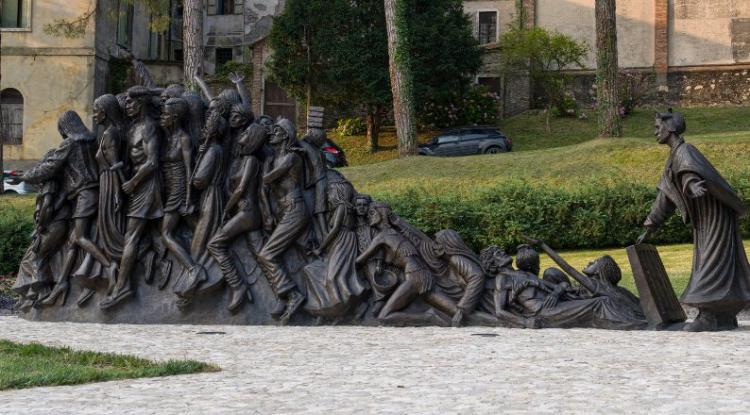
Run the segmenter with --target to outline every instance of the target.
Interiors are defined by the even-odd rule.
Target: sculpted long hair
[[[117,97],[111,94],[105,94],[97,98],[94,102],[94,106],[98,108],[105,113],[106,119],[117,129],[119,133],[122,133],[126,127],[125,117]]]
[[[76,140],[90,141],[95,139],[94,135],[85,125],[78,114],[74,111],[65,111],[60,117],[58,121],[58,130],[62,136]]]
[[[457,255],[465,257],[473,262],[482,269],[480,258],[469,248],[461,237],[459,233],[451,229],[446,229],[440,231],[435,234],[435,241],[442,245],[446,254],[450,256]]]

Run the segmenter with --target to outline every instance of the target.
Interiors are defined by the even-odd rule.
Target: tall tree
[[[622,131],[619,107],[620,105],[617,80],[618,74],[618,56],[616,22],[616,0],[595,0],[597,72],[596,81],[597,87],[598,131],[600,137],[618,137],[622,135]]]
[[[389,56],[389,69],[392,89],[394,118],[397,132],[399,155],[404,156],[415,155],[417,150],[416,141],[416,125],[413,76],[411,71],[410,52],[410,44],[407,15],[407,0],[384,0]]]
[[[183,13],[183,20],[184,64],[183,69],[185,84],[188,88],[197,91],[198,87],[194,78],[203,76],[203,62],[204,58],[203,39],[203,0],[184,0]]]

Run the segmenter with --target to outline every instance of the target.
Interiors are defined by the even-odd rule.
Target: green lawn
[[[386,161],[372,165],[345,168],[341,170],[360,192],[375,193],[402,191],[415,187],[424,188],[438,192],[448,189],[468,193],[480,188],[494,186],[514,180],[523,180],[532,184],[570,188],[592,183],[606,186],[618,182],[644,183],[655,187],[668,153],[668,148],[657,144],[650,138],[627,137],[615,139],[595,139],[567,146],[499,154],[449,158],[431,157],[413,157]],[[687,141],[696,145],[728,179],[747,179],[750,168],[750,131],[720,133],[690,134],[685,137]]]
[[[597,136],[595,114],[588,110],[588,119],[566,118],[551,118],[551,133],[546,132],[544,115],[535,110],[499,121],[499,128],[512,139],[514,152],[553,148],[578,144],[594,139]],[[717,133],[746,132],[750,130],[750,107],[699,107],[697,108],[680,108],[675,110],[683,112],[687,119],[688,136],[712,135]],[[331,136],[345,151],[350,165],[355,166],[377,163],[398,158],[394,128],[385,128],[382,133],[380,139],[382,150],[371,154],[367,147],[367,138],[363,135],[342,137],[329,132]],[[641,108],[623,121],[624,136],[635,138],[651,138],[653,133],[653,114],[655,110]],[[424,142],[436,134],[436,131],[425,131],[419,133],[418,142]]]
[[[190,360],[172,360],[165,362],[155,362],[131,356],[81,351],[74,351],[68,348],[48,347],[37,343],[27,344],[20,344],[0,339],[0,390],[47,386],[68,385],[143,377],[158,377],[194,373],[219,371],[217,366]]]

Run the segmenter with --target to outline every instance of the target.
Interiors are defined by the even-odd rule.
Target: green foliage
[[[579,42],[567,35],[537,27],[526,29],[514,28],[503,34],[500,42],[502,71],[507,75],[511,76],[527,73],[535,87],[543,93],[548,108],[557,107],[559,114],[566,114],[565,103],[565,93],[571,77],[562,70],[576,68],[583,68],[583,61],[589,50],[585,42]]]
[[[217,366],[191,360],[170,360],[166,362],[155,362],[133,356],[83,351],[75,351],[66,347],[49,347],[37,343],[19,344],[0,339],[0,390],[28,388],[42,386],[68,385],[143,377],[156,377],[205,372],[214,372],[219,370]]]
[[[238,61],[230,60],[223,65],[217,68],[215,75],[210,78],[211,82],[227,83],[231,82],[229,77],[233,72],[244,76],[245,82],[250,82],[253,75],[253,68],[252,64],[246,64]]]
[[[34,227],[33,219],[34,199],[32,198],[20,196],[0,196],[0,275],[5,275],[17,272],[20,261],[31,242],[31,237]]]
[[[114,93],[118,93],[126,90],[129,85],[128,81],[129,73],[132,67],[130,61],[126,59],[122,59],[111,57],[109,60],[109,69],[108,90]]]
[[[421,111],[420,124],[428,128],[442,128],[460,125],[470,125],[493,124],[498,120],[498,107],[501,99],[499,95],[491,92],[484,86],[473,86],[462,96],[450,97],[450,102],[441,103],[427,102]],[[453,102],[456,98],[459,102]]]
[[[389,203],[397,213],[429,235],[446,228],[456,229],[476,251],[493,243],[510,250],[522,242],[521,234],[533,235],[560,249],[573,249],[629,245],[635,241],[642,229],[642,224],[656,195],[654,187],[641,184],[620,183],[610,186],[585,184],[573,189],[565,189],[529,184],[522,181],[510,181],[505,184],[486,187],[471,195],[450,188],[438,194],[426,189],[410,188],[402,192],[379,192],[372,195]],[[656,243],[675,243],[691,241],[691,229],[675,214],[650,241]],[[742,194],[750,195],[750,185],[746,182],[733,184]],[[742,220],[742,230],[745,237],[750,236],[750,218]]]
[[[356,117],[354,118],[349,118],[339,119],[337,126],[335,130],[336,134],[343,136],[351,136],[361,134],[365,132],[367,128],[365,123],[363,122],[361,118]]]
[[[316,104],[362,108],[370,114],[380,113],[380,109],[391,105],[389,66],[384,4],[382,0],[289,0],[284,12],[275,19],[269,40],[275,53],[268,67],[272,79],[300,100],[306,99],[308,86]],[[460,104],[481,64],[481,49],[473,35],[472,23],[463,11],[461,0],[399,0],[397,4],[396,23],[403,37],[396,59],[403,64],[406,59],[410,69],[418,118],[427,103],[441,105],[449,103]]]

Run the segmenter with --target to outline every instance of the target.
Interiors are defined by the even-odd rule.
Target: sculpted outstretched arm
[[[47,157],[34,167],[26,172],[22,175],[22,180],[29,183],[36,184],[52,179],[58,174],[66,162],[71,146],[71,142],[66,138],[61,144],[54,152],[54,153]]]
[[[274,182],[283,177],[290,171],[299,160],[295,154],[289,154],[284,157],[281,163],[275,168],[263,176],[263,181],[266,185]]]
[[[214,97],[212,93],[207,85],[203,79],[198,76],[195,76],[194,80],[201,90],[206,100],[206,101],[210,101]]]

